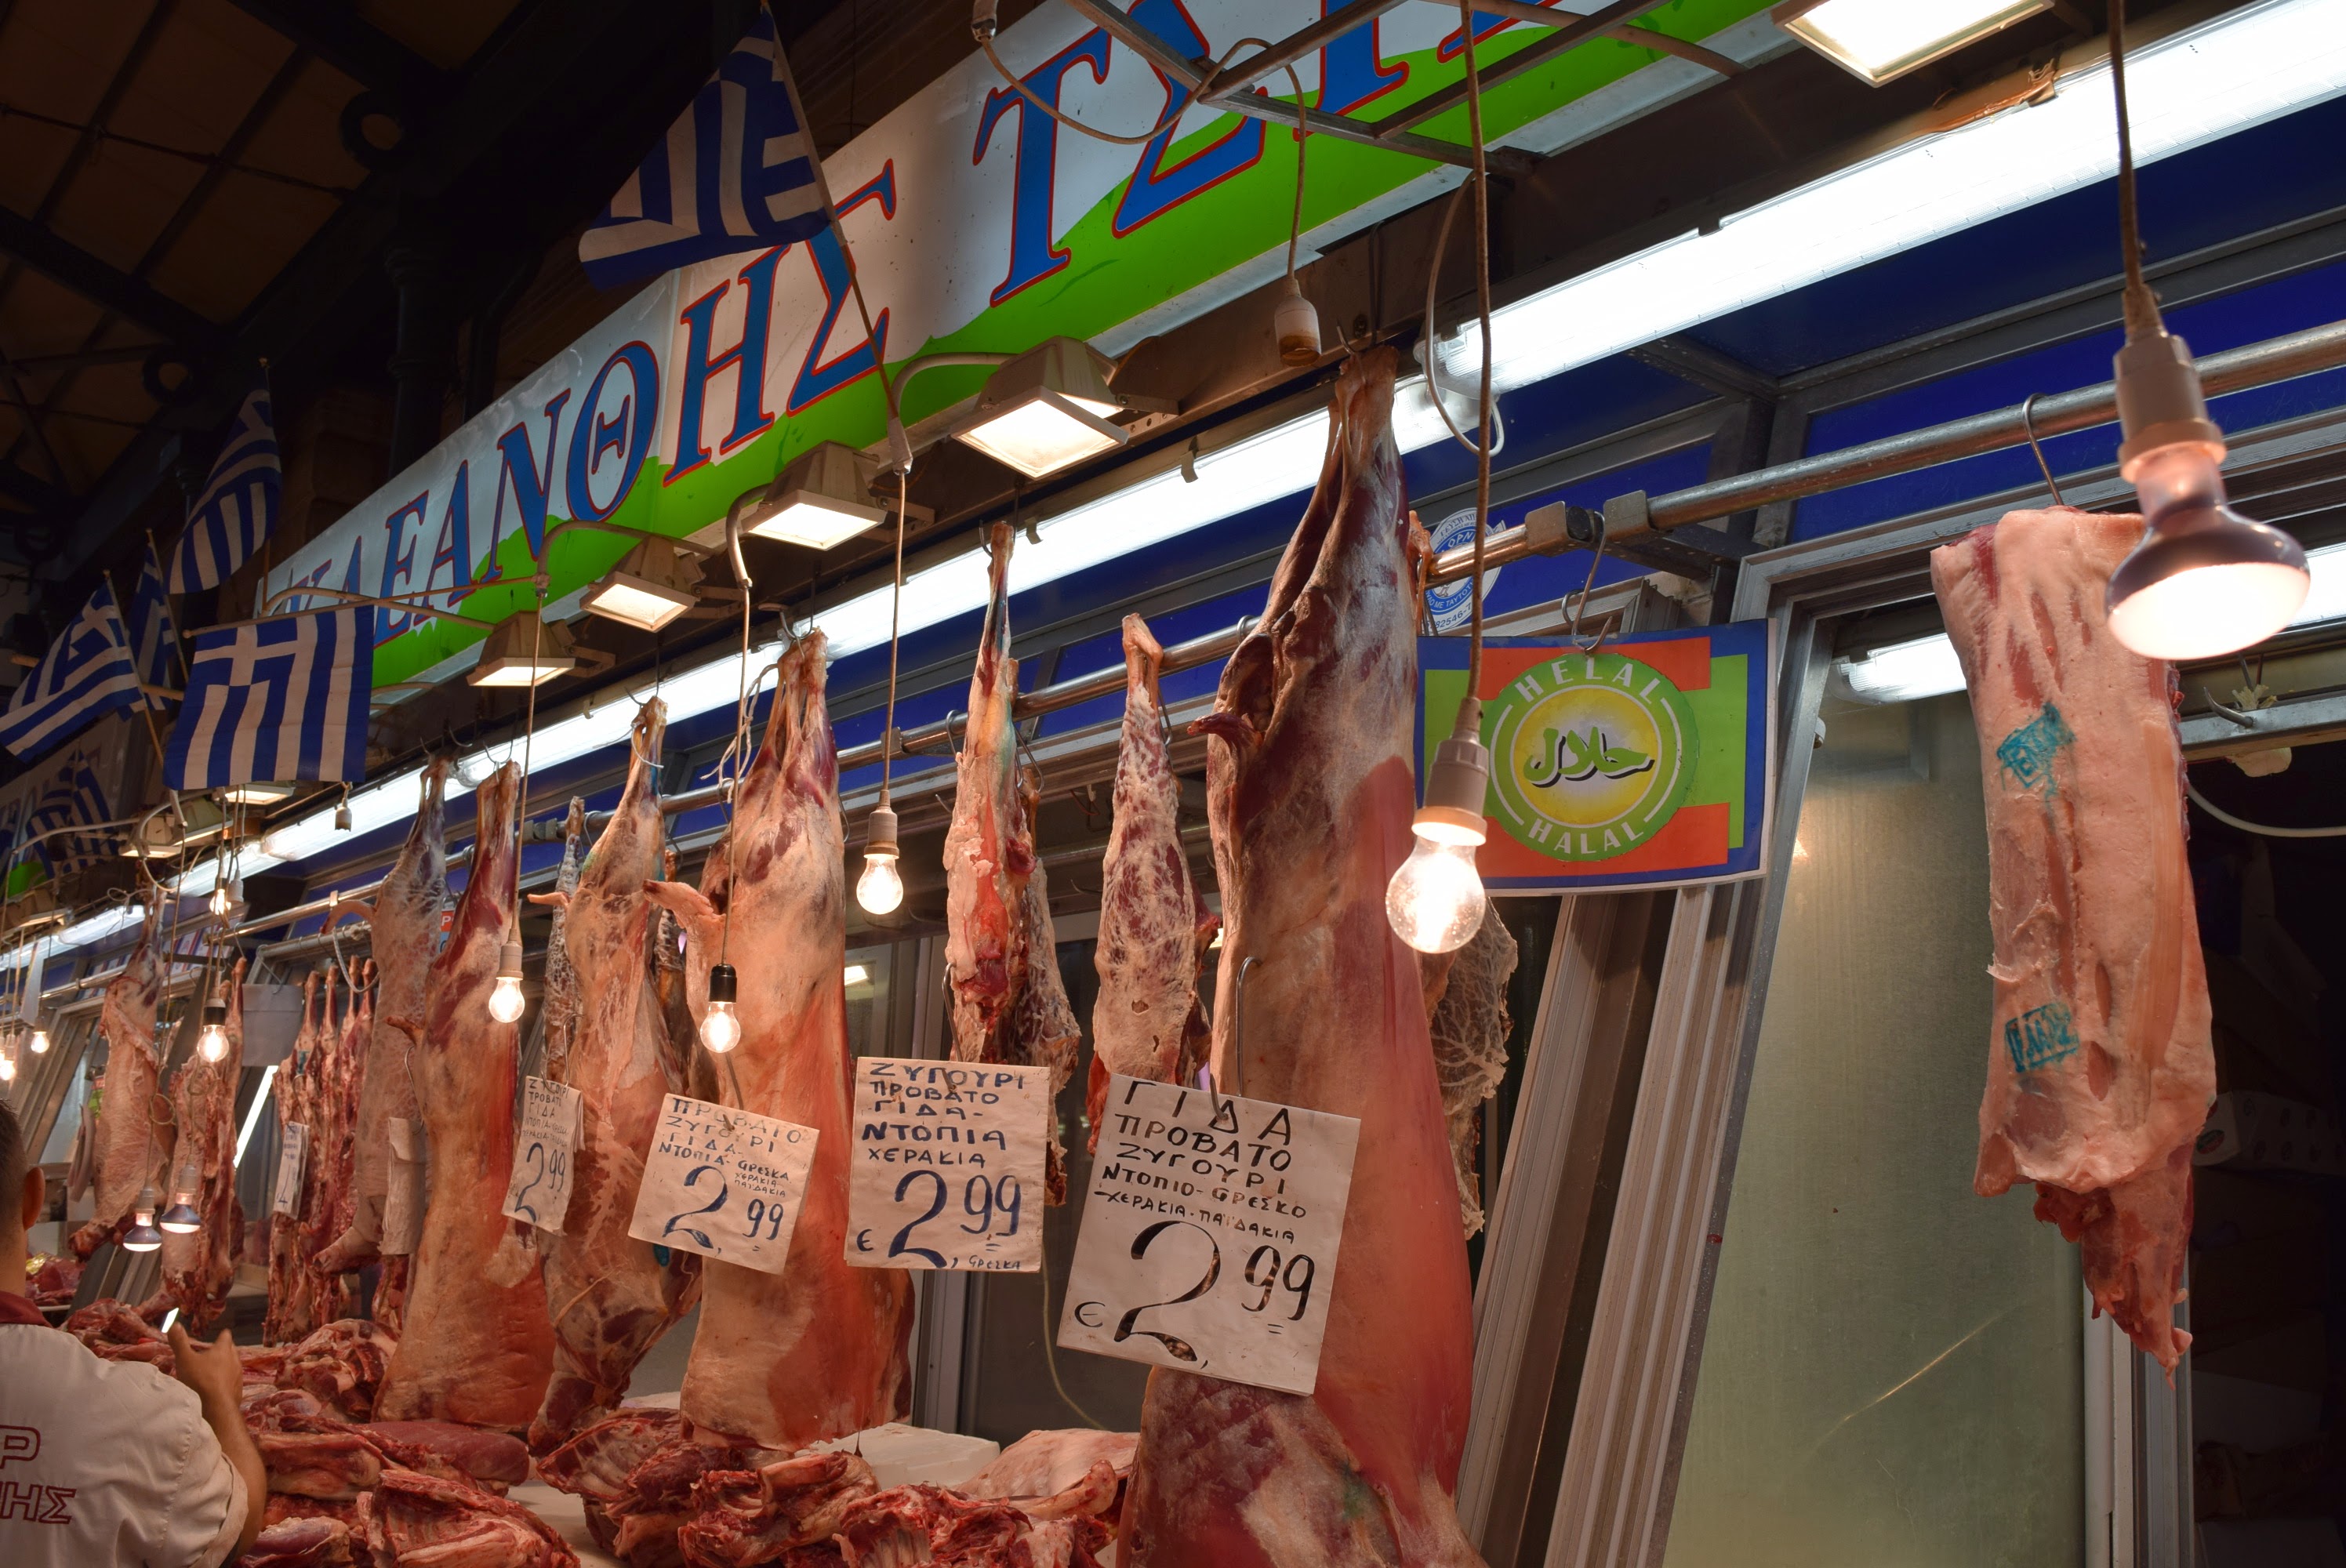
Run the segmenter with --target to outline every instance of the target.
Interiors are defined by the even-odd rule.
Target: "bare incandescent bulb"
[[[1439,745],[1427,780],[1424,803],[1413,819],[1413,850],[1389,882],[1385,903],[1392,928],[1413,948],[1423,952],[1448,952],[1464,945],[1481,926],[1488,902],[1475,861],[1475,850],[1488,836],[1483,808],[1489,779],[1489,755],[1480,739],[1481,703],[1471,696],[1462,706],[1452,736]]]
[[[518,942],[507,942],[503,945],[499,970],[487,1006],[492,1018],[499,1023],[511,1023],[519,1020],[525,1010],[525,1000],[522,989],[523,950]]]
[[[875,807],[869,819],[863,868],[859,877],[856,894],[859,905],[870,914],[887,914],[901,907],[904,891],[899,865],[900,852],[897,839],[897,816],[890,807]]]
[[[240,879],[217,883],[209,897],[208,909],[215,919],[226,919],[234,905],[241,901]]]
[[[50,1039],[46,1028],[36,1024],[30,1033],[29,1048],[33,1054],[45,1054],[50,1047]]]
[[[198,1038],[198,1050],[202,1059],[209,1064],[219,1064],[229,1054],[229,1042],[225,1028],[227,1011],[224,1002],[214,1000],[206,1003],[203,1010],[201,1029]]]
[[[724,1054],[737,1047],[742,1033],[736,1009],[738,977],[733,965],[719,962],[712,967],[709,979],[709,1001],[699,1030],[702,1044],[713,1054]]]
[[[0,1083],[11,1082],[15,1078],[16,1069],[13,1057],[5,1047],[0,1047]]]

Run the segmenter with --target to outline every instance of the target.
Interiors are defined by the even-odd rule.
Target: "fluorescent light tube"
[[[1863,657],[1836,661],[1836,666],[1856,697],[1869,703],[1888,704],[1917,700],[1964,689],[1964,680],[1958,657],[1947,635],[1941,633],[1877,649]]]

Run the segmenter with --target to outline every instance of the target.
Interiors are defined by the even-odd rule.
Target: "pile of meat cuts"
[[[692,1568],[845,1568],[936,1562],[976,1568],[1095,1568],[1098,1550],[1112,1538],[1136,1442],[1133,1436],[1085,1431],[1033,1432],[958,1488],[915,1483],[883,1489],[859,1454],[826,1445],[792,1452],[697,1432],[675,1411],[629,1409],[589,1428],[540,1463],[544,1480],[583,1499],[596,1540],[636,1568],[681,1563]]]
[[[2106,626],[2104,585],[2142,535],[2141,518],[2063,510],[2016,513],[1933,553],[1933,584],[1965,674],[1981,748],[1989,842],[1994,1008],[1975,1189],[1994,1196],[2022,1179],[2036,1184],[2035,1213],[2080,1245],[2094,1302],[2172,1373],[2190,1339],[2173,1323],[2191,1227],[2191,1149],[2215,1093],[2211,1018],[2188,866],[2174,670],[2124,648]]]

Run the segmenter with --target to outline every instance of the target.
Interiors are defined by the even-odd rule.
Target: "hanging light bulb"
[[[1412,853],[1389,881],[1386,901],[1389,921],[1404,942],[1421,952],[1447,952],[1464,945],[1480,927],[1488,901],[1475,861],[1475,850],[1488,836],[1483,808],[1489,780],[1489,754],[1480,738],[1481,702],[1471,696],[1462,704],[1452,736],[1438,746],[1426,785],[1425,800],[1412,822],[1416,841]]]
[[[152,1186],[142,1188],[134,1212],[133,1225],[124,1236],[121,1244],[125,1250],[141,1253],[154,1251],[162,1245],[163,1236],[155,1224],[156,1193]]]
[[[898,818],[891,807],[882,806],[874,808],[869,818],[863,866],[857,883],[857,901],[862,909],[874,915],[888,914],[902,906],[904,890],[899,867]]]
[[[5,1046],[0,1046],[0,1083],[10,1083],[15,1079],[16,1071],[13,1056]]]
[[[1316,309],[1302,293],[1299,282],[1291,273],[1286,280],[1285,290],[1275,307],[1273,326],[1280,360],[1288,365],[1308,365],[1317,361],[1321,351],[1321,332]]]
[[[29,1041],[29,1049],[33,1054],[45,1054],[50,1047],[49,1034],[45,1026],[36,1023],[31,1032]]]
[[[507,942],[503,946],[499,970],[488,1004],[491,1016],[499,1023],[510,1023],[518,1021],[525,1012],[526,1003],[522,989],[523,948],[518,942]]]
[[[172,1204],[156,1222],[161,1230],[174,1234],[185,1235],[197,1233],[202,1227],[200,1216],[193,1206],[194,1191],[182,1190],[175,1193]]]
[[[714,964],[709,974],[709,1003],[699,1030],[702,1044],[713,1054],[725,1054],[738,1046],[742,1030],[736,1011],[738,979],[734,967],[728,963]]]
[[[227,1010],[225,1003],[216,996],[205,1003],[202,1015],[202,1025],[198,1040],[198,1049],[202,1059],[207,1063],[217,1064],[224,1060],[229,1052],[229,1042],[225,1027]]]
[[[350,831],[352,827],[352,811],[346,796],[337,808],[333,817],[333,826],[336,831]]]

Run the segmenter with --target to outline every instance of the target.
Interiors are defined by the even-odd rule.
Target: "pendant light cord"
[[[539,680],[546,581],[543,562],[537,562],[536,578],[536,614],[533,622],[533,647],[529,685],[526,692],[523,760],[514,828],[515,856],[511,881],[512,901],[506,930],[506,941],[517,942],[520,897],[521,852],[527,813],[527,792],[531,769],[535,719],[535,701]]]
[[[741,596],[741,641],[736,727],[729,752],[734,776],[727,794],[727,904],[720,916],[719,949],[717,964],[726,964],[729,952],[729,913],[734,900],[738,832],[738,792],[750,761],[747,741],[750,726],[750,681],[753,585],[740,545],[738,507],[728,512],[728,546]],[[779,682],[776,701],[780,700]]]
[[[2163,329],[2157,307],[2144,273],[2125,62],[2125,0],[2109,0],[2107,27],[2107,43],[2115,107],[2118,157],[2117,190],[2125,285],[2123,301],[2128,337],[2153,335]]]
[[[891,631],[889,646],[889,679],[882,739],[882,774],[878,804],[882,809],[891,807],[891,765],[895,745],[894,714],[898,687],[900,620],[905,542],[909,505],[909,473],[899,470],[899,503],[892,594]]]
[[[1484,639],[1484,573],[1492,482],[1493,356],[1492,352],[1488,188],[1475,39],[1475,16],[1471,0],[1460,0],[1469,137],[1474,163],[1477,305],[1482,351],[1478,396],[1478,437],[1476,444],[1476,487],[1470,593],[1471,612],[1467,687],[1468,701],[1475,702],[1480,682]],[[1436,354],[1429,340],[1427,358],[1430,384]],[[1440,402],[1438,387],[1432,387],[1437,405]]]

